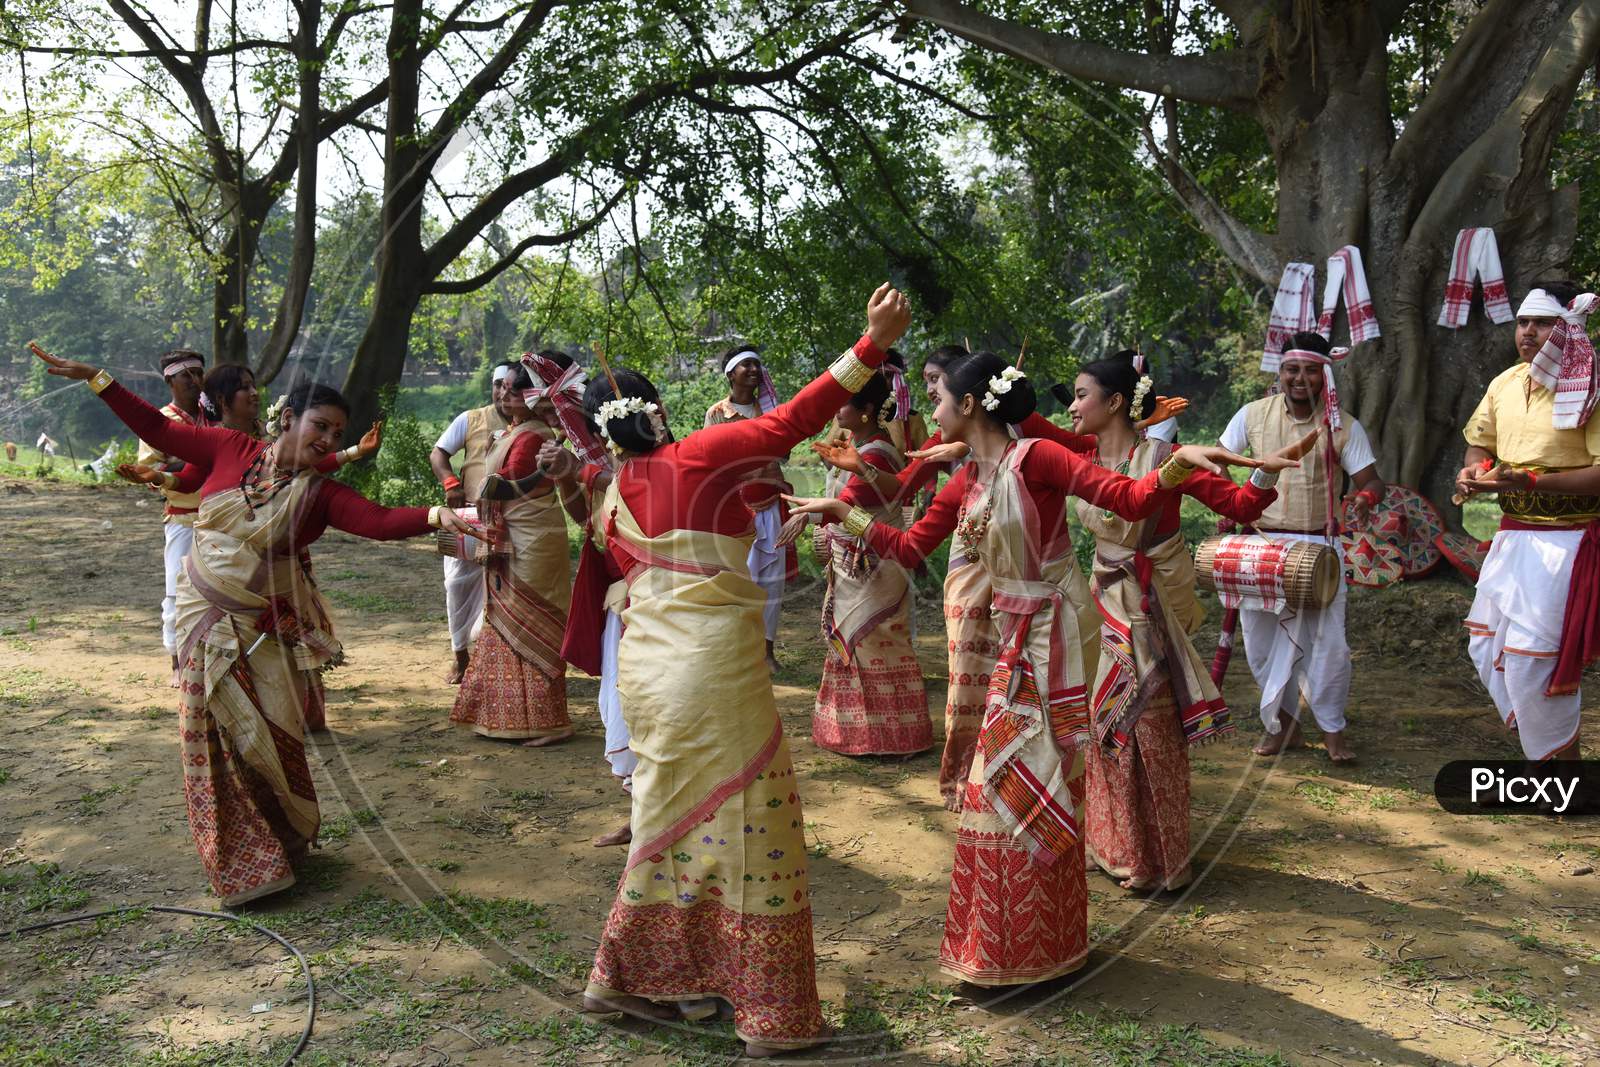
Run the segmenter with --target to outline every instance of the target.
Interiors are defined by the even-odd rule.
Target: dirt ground
[[[993,1003],[972,1001],[936,968],[956,819],[939,805],[936,750],[903,762],[840,758],[810,745],[809,714],[820,669],[816,590],[799,592],[786,607],[776,688],[803,785],[812,862],[819,985],[838,1042],[807,1057],[945,1063],[1472,1063],[1600,1063],[1600,824],[1533,817],[1462,817],[1441,813],[1431,796],[1432,775],[1446,758],[1516,754],[1467,664],[1459,627],[1471,590],[1447,576],[1351,599],[1349,631],[1356,665],[1350,732],[1361,762],[1336,769],[1315,746],[1270,765],[1249,755],[1256,721],[1242,651],[1227,682],[1241,738],[1193,753],[1198,882],[1181,895],[1138,897],[1091,873],[1092,958],[1079,975]],[[625,855],[588,843],[626,818],[626,799],[606,771],[592,679],[572,678],[573,742],[539,751],[479,739],[450,727],[440,562],[424,542],[380,546],[332,533],[313,550],[350,661],[328,676],[330,732],[310,739],[325,838],[294,890],[246,912],[300,947],[318,979],[315,1035],[299,1063],[723,1063],[738,1053],[727,1023],[662,1029],[572,1012]],[[177,755],[175,702],[159,640],[161,545],[157,502],[133,487],[86,488],[0,482],[0,709],[0,930],[124,903],[214,909],[187,831]],[[290,1053],[306,1012],[301,966],[276,943],[231,923],[141,911],[0,942],[0,1063],[275,1064]],[[936,602],[922,598],[919,647],[939,734],[943,703],[943,627]],[[1600,749],[1594,721],[1584,749]]]

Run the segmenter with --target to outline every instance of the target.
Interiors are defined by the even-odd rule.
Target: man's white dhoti
[[[618,655],[622,630],[621,616],[618,611],[607,609],[603,633],[601,661],[602,669],[597,707],[605,730],[605,754],[614,775],[621,779],[625,789],[631,790],[631,779],[637,764],[637,758],[631,750],[629,732],[623,715],[618,683]]]
[[[763,615],[766,640],[775,641],[778,631],[786,568],[785,550],[776,543],[780,531],[779,506],[775,503],[754,513],[755,538],[748,556],[748,564],[752,580],[763,589],[765,596]]]
[[[485,591],[482,567],[478,563],[447,556],[443,558],[444,581],[447,615],[453,650],[457,652],[469,649],[480,631],[484,615]],[[468,538],[469,545],[477,543]]]
[[[1338,732],[1346,727],[1345,711],[1352,677],[1351,658],[1345,630],[1346,585],[1341,579],[1334,601],[1325,609],[1284,609],[1282,614],[1245,606],[1240,611],[1247,661],[1261,691],[1260,716],[1268,733],[1280,732],[1279,711],[1298,720],[1301,694],[1309,705],[1321,731]],[[1330,539],[1319,534],[1272,533],[1274,539],[1309,540],[1328,545]]]
[[[1546,694],[1558,653],[1573,567],[1584,531],[1579,529],[1503,530],[1496,533],[1478,580],[1475,599],[1465,624],[1469,634],[1469,653],[1504,722],[1516,730],[1526,758],[1545,759],[1568,745],[1577,736],[1581,719],[1581,693],[1551,697]]]
[[[184,569],[183,562],[193,547],[193,525],[169,521],[164,524],[164,594],[161,613],[162,637],[163,645],[170,655],[176,655],[178,650],[176,635],[177,607],[177,588],[178,580]]]

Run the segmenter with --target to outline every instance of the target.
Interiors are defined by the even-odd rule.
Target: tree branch
[[[1561,31],[1561,21],[1551,2],[1530,3],[1525,0],[1491,0],[1475,15],[1460,38],[1454,43],[1427,96],[1408,118],[1390,154],[1389,169],[1426,191],[1454,159],[1493,126],[1520,94],[1547,44]]]
[[[1517,191],[1526,183],[1549,181],[1546,172],[1551,149],[1579,81],[1600,52],[1600,0],[1584,0],[1573,9],[1559,32],[1551,37],[1541,59],[1514,100],[1482,134],[1450,164],[1431,189],[1406,238],[1407,251],[1425,252],[1430,244],[1442,245],[1468,216],[1503,213],[1515,203]]]
[[[1129,89],[1171,96],[1202,104],[1242,110],[1253,104],[1252,90],[1258,79],[1243,58],[1231,52],[1202,56],[1193,55],[1162,57],[1121,50],[1066,35],[1035,29],[979,12],[956,0],[900,0],[908,13],[982,46],[1075,77]]]
[[[486,194],[427,250],[428,276],[437,277],[485,227],[517,200],[567,172],[589,149],[591,140],[608,127],[631,120],[651,106],[715,86],[752,87],[787,80],[817,60],[836,51],[861,33],[865,20],[860,20],[777,68],[750,70],[705,69],[688,76],[647,84],[564,140],[541,162],[511,175]],[[434,151],[443,143],[435,138]]]
[[[426,137],[428,145],[442,144],[461,126],[483,98],[497,86],[501,79],[531,41],[537,36],[549,14],[557,4],[557,0],[539,0],[528,11],[516,28],[495,53],[455,96]]]
[[[1276,285],[1283,264],[1270,237],[1245,225],[1233,216],[1214,199],[1176,156],[1170,154],[1159,145],[1147,120],[1142,131],[1148,149],[1161,165],[1170,185],[1187,211],[1228,257],[1264,284]]]
[[[471,292],[486,285],[511,266],[526,252],[534,247],[562,245],[578,239],[594,229],[621,200],[628,190],[628,183],[623,183],[616,192],[589,218],[580,224],[555,234],[537,234],[524,239],[483,272],[466,279],[452,280],[433,280],[422,287],[423,294],[458,294]]]

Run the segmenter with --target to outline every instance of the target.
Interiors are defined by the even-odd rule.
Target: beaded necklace
[[[1127,476],[1131,467],[1131,461],[1141,442],[1137,439],[1134,444],[1129,450],[1127,456],[1113,468],[1114,472],[1121,475]],[[1109,522],[1117,516],[1110,508],[1102,509],[1102,517]],[[1095,455],[1095,462],[1097,466],[1105,467],[1097,448]]]

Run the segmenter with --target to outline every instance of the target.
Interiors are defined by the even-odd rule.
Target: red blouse
[[[741,495],[747,478],[771,462],[785,458],[795,446],[820,430],[851,394],[826,370],[787,402],[758,418],[727,422],[695,431],[684,439],[659,446],[647,454],[628,459],[617,474],[621,496],[645,534],[656,537],[676,528],[738,536],[751,530],[752,516]],[[864,334],[852,350],[869,367],[877,367],[887,356]],[[586,484],[605,469],[591,466],[583,469]],[[608,533],[608,545],[615,550],[618,541]]]
[[[1073,452],[1081,454],[1092,454],[1098,445],[1095,435],[1081,435],[1062,428],[1036,412],[1017,425],[1018,434],[1024,438],[1036,438],[1053,441]],[[934,482],[939,474],[950,472],[951,463],[916,459],[899,474],[900,489],[897,499],[903,501],[911,499]],[[872,506],[866,499],[847,490],[841,497],[853,505]],[[928,449],[942,443],[942,434],[936,430],[920,448]]]
[[[1063,518],[1067,496],[1076,496],[1132,520],[1144,519],[1178,495],[1160,487],[1155,470],[1137,480],[1098,467],[1054,440],[1040,439],[1033,444],[1020,466],[1025,490],[1030,495],[1044,540],[1041,556],[1051,559],[1066,550],[1071,541]],[[905,531],[874,522],[867,531],[868,542],[876,552],[910,567],[921,562],[954,531],[962,501],[976,474],[976,466],[970,463],[962,467],[941,490],[923,518]]]
[[[99,395],[136,436],[165,453],[207,470],[200,491],[202,498],[216,492],[238,487],[249,466],[269,445],[246,434],[218,427],[196,427],[175,422],[115,381]],[[316,540],[329,526],[374,540],[397,540],[429,532],[428,508],[389,508],[373,503],[345,485],[329,479],[318,494],[301,528],[292,537],[292,547],[300,548]]]

